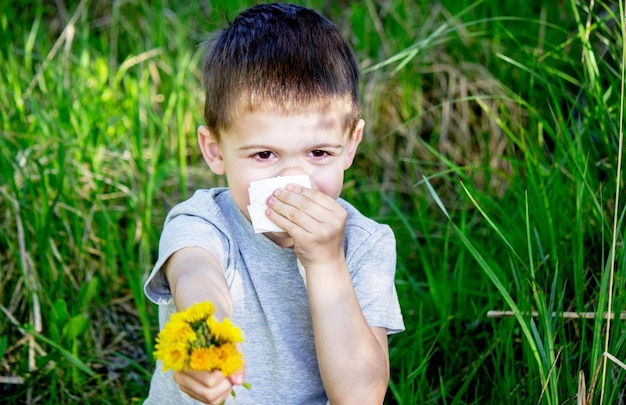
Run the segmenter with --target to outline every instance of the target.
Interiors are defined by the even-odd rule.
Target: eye
[[[265,160],[270,159],[273,155],[274,154],[270,151],[260,151],[262,152],[258,152],[253,155],[253,158],[260,160]]]
[[[313,157],[316,158],[323,158],[330,155],[329,154],[329,153],[323,150],[314,150],[310,152]]]

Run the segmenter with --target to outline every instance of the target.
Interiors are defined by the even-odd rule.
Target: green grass
[[[589,2],[563,2],[557,7],[540,2],[375,0],[353,3],[304,1],[332,18],[351,41],[362,65],[365,141],[347,178],[344,195],[366,214],[393,227],[398,241],[397,286],[407,330],[390,338],[392,377],[387,398],[388,404],[568,404],[581,403],[614,404],[625,397],[626,334],[623,320],[605,321],[605,313],[626,311],[625,209],[623,167],[623,4],[596,1],[589,19]],[[198,45],[209,32],[252,2],[241,0],[218,6],[209,2],[81,1],[14,2],[0,13],[0,314],[0,396],[12,403],[135,403],[145,397],[153,364],[151,353],[157,325],[156,308],[143,297],[142,282],[155,259],[159,233],[166,211],[197,188],[225,184],[205,168],[195,144],[195,128],[201,123],[202,97]],[[563,313],[595,313],[594,318],[564,318]],[[514,311],[514,316],[488,317],[490,310]]]

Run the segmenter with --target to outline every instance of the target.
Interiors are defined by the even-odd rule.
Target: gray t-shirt
[[[198,190],[190,199],[174,207],[167,216],[159,246],[159,257],[144,287],[147,297],[159,306],[159,321],[161,329],[172,313],[176,311],[162,266],[173,253],[184,247],[202,247],[214,254],[222,267],[230,290],[234,307],[231,321],[242,329],[245,341],[240,347],[246,360],[246,381],[252,385],[249,390],[236,386],[236,398],[227,400],[226,404],[326,404],[327,400],[317,364],[310,311],[305,283],[298,267],[297,259],[292,249],[279,247],[262,234],[255,234],[251,224],[233,203],[228,188]],[[394,282],[396,259],[394,236],[390,228],[365,217],[347,202],[339,199],[340,203],[348,212],[344,243],[347,264],[364,317],[369,325],[386,328],[389,334],[404,331],[404,326]],[[162,372],[160,362],[157,363],[146,404],[198,404],[179,390],[172,377],[172,372]]]

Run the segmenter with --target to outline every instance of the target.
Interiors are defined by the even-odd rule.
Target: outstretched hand
[[[267,200],[268,209],[266,213],[271,220],[288,234],[294,241],[294,250],[304,267],[308,269],[319,265],[323,266],[344,258],[343,242],[347,213],[343,207],[333,198],[319,191],[293,184],[289,184],[283,189],[277,189]]]
[[[188,371],[184,372],[174,372],[174,381],[179,385],[180,389],[192,398],[203,403],[213,405],[223,404],[231,392],[234,385],[243,385],[245,380],[245,375],[244,371],[239,372],[226,377],[219,371],[207,372],[209,371]]]

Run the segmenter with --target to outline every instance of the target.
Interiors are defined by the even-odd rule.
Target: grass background
[[[624,253],[623,106],[624,2],[594,1],[366,0],[359,2],[312,0],[301,3],[321,11],[337,24],[353,44],[363,71],[362,95],[367,133],[354,166],[347,175],[344,196],[368,215],[392,226],[398,238],[398,290],[408,331],[390,338],[392,376],[387,404],[555,404],[618,404],[626,396],[626,336],[623,320],[605,315],[625,311],[626,257]],[[159,233],[167,210],[197,188],[224,184],[204,166],[195,144],[195,130],[201,121],[202,97],[198,43],[252,1],[151,2],[147,0],[13,1],[0,12],[0,394],[7,403],[137,403],[146,395],[153,362],[151,355],[156,328],[156,309],[142,295],[142,282],[155,259]],[[491,310],[513,311],[511,316],[489,316]]]

